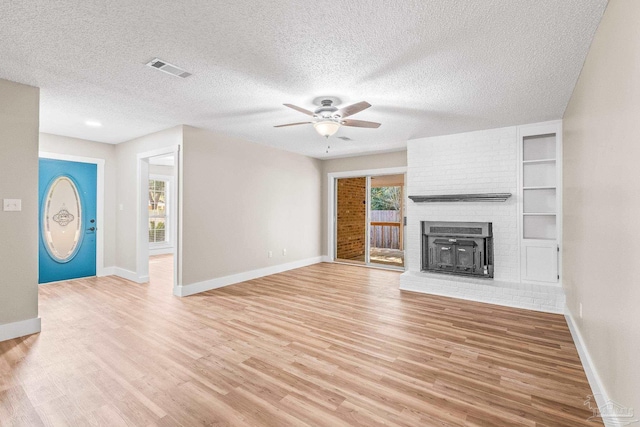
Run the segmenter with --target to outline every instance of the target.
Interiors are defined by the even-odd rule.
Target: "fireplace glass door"
[[[476,259],[475,242],[470,240],[458,240],[455,249],[456,257],[456,261],[455,270],[459,272],[470,273],[474,273],[476,270]]]
[[[446,271],[453,272],[455,264],[455,248],[453,244],[446,239],[436,239],[433,246],[435,262],[436,267],[442,271]]]

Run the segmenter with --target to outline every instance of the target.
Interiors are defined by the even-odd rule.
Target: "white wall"
[[[408,142],[407,195],[471,194],[476,193],[513,193],[506,202],[425,203],[407,202],[407,237],[405,257],[409,271],[420,272],[421,221],[450,221],[489,222],[493,223],[495,280],[514,282],[520,282],[520,270],[517,199],[518,164],[517,160],[518,146],[517,127],[504,128],[412,140]]]
[[[563,282],[567,295],[567,304],[605,389],[611,399],[624,406],[635,409],[635,419],[640,416],[640,295],[640,177],[638,165],[640,155],[640,2],[636,0],[611,0],[595,36],[581,74],[564,116],[564,219]],[[583,317],[579,316],[579,304],[583,305]]]
[[[318,160],[191,127],[185,125],[183,152],[183,221],[182,284],[187,285],[244,272],[320,256],[321,166]],[[268,251],[273,251],[273,258],[268,258]],[[287,255],[282,255],[282,249],[287,249]]]
[[[322,161],[322,191],[321,195],[322,199],[322,255],[328,255],[327,230],[327,213],[329,208],[328,203],[327,186],[328,180],[327,175],[330,173],[355,171],[401,167],[407,166],[407,152],[404,150],[401,151],[369,155],[348,157],[325,160]]]
[[[39,117],[39,88],[28,86],[0,79],[0,183],[0,199],[21,199],[22,207],[21,212],[5,212],[0,209],[0,234],[2,242],[0,246],[0,340],[10,338],[39,330],[39,320],[34,330],[23,330],[13,334],[7,328],[12,324],[37,318],[38,314],[38,139]]]
[[[107,245],[107,266],[115,264],[117,274],[137,273],[136,229],[137,225],[137,154],[182,144],[183,196],[183,238],[185,245],[182,255],[181,283],[187,285],[244,272],[320,257],[320,229],[321,205],[320,161],[241,140],[230,138],[187,126],[179,126],[116,145],[110,145],[51,135],[43,134],[42,151],[102,158],[106,159],[106,210],[112,214],[112,220],[107,216],[105,235],[111,239]],[[150,165],[150,173],[165,173],[173,171],[173,167]],[[268,259],[267,252],[272,251],[273,257]]]
[[[45,152],[101,159],[105,160],[104,205],[104,223],[96,226],[104,228],[104,267],[112,267],[116,265],[116,187],[117,179],[116,146],[112,144],[108,144],[74,138],[42,133],[41,132],[39,146],[41,152]]]
[[[182,126],[178,126],[151,134],[122,143],[116,145],[117,178],[116,221],[117,226],[116,235],[116,266],[131,272],[137,272],[137,184],[138,154],[162,148],[175,146],[182,144]]]

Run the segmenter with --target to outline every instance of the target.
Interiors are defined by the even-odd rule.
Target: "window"
[[[149,221],[149,242],[152,244],[158,244],[169,243],[170,239],[169,227],[167,214],[169,190],[169,180],[149,179],[149,199],[148,203]]]

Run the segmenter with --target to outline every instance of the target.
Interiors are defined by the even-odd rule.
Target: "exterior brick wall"
[[[337,184],[337,258],[342,259],[351,259],[365,255],[366,217],[366,177],[360,178],[350,178],[338,179]]]

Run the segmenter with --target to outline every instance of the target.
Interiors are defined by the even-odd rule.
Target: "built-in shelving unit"
[[[522,161],[523,179],[523,239],[531,239],[557,240],[556,218],[557,214],[556,169],[556,135],[551,133],[546,135],[534,135],[523,137]]]
[[[526,280],[557,283],[559,278],[558,267],[558,256],[560,232],[560,210],[561,200],[560,196],[561,166],[561,123],[554,122],[540,125],[520,127],[520,194],[522,274],[522,279]]]

